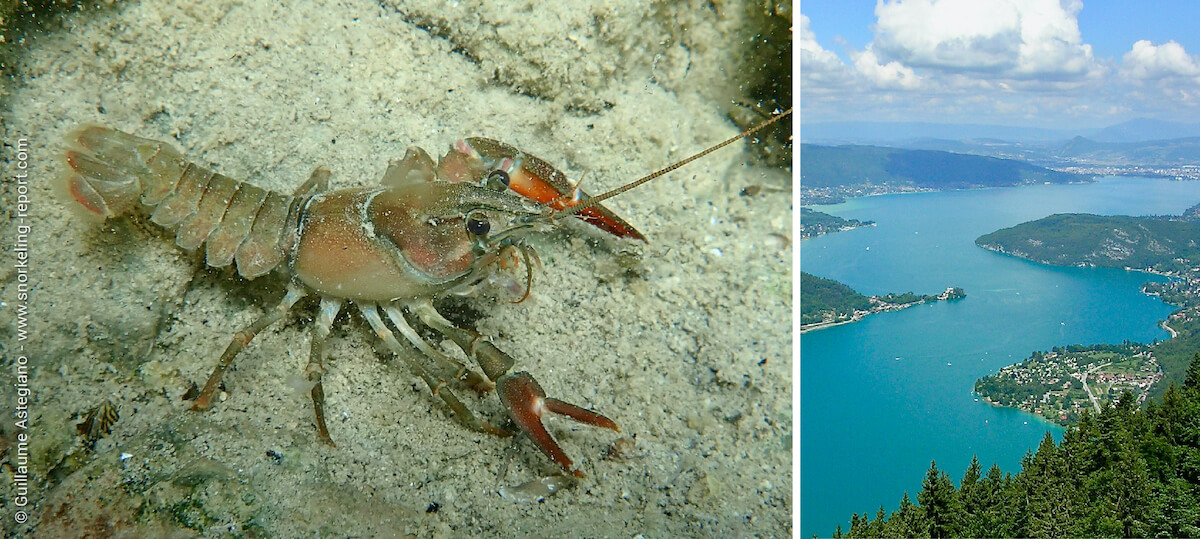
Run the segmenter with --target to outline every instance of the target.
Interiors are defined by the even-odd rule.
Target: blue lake
[[[800,337],[801,537],[830,536],[839,523],[846,532],[852,512],[874,516],[880,506],[891,512],[906,490],[914,502],[931,460],[959,481],[974,454],[986,469],[997,462],[1004,471],[1016,473],[1023,453],[1035,448],[1048,430],[1061,440],[1061,429],[1026,414],[977,402],[971,390],[976,379],[1027,357],[1033,351],[1060,345],[1164,339],[1169,335],[1156,324],[1175,309],[1139,292],[1140,284],[1159,277],[1121,270],[1047,267],[975,247],[977,236],[1055,213],[1091,213],[1107,215],[1178,214],[1200,201],[1200,183],[1138,178],[1104,178],[1093,184],[1055,185],[867,197],[817,209],[846,218],[875,221],[877,226],[830,234],[800,243],[801,270],[840,281],[867,295],[894,292],[939,293],[950,285],[965,288],[967,299],[918,306],[900,312],[872,315],[859,322],[806,333]]]

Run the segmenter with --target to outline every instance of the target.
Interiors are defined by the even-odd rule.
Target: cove
[[[894,292],[939,293],[949,285],[965,288],[966,299],[917,306],[903,311],[871,315],[862,321],[800,335],[800,398],[801,537],[830,536],[839,524],[847,532],[851,513],[874,515],[881,505],[890,513],[906,490],[914,503],[932,459],[958,483],[972,456],[977,455],[985,471],[995,462],[1006,472],[1018,472],[1021,456],[1035,448],[1048,430],[1060,439],[1062,430],[1030,415],[977,402],[971,392],[975,379],[1026,358],[1031,352],[1061,345],[1166,339],[1169,335],[1156,324],[1175,309],[1139,292],[1140,284],[1160,277],[1114,269],[1048,267],[975,247],[974,238],[989,232],[1056,213],[1080,212],[1107,215],[1179,214],[1200,201],[1200,182],[1108,176],[1090,184],[1033,186],[866,197],[815,209],[846,218],[875,221],[877,225],[801,241],[800,269],[818,276],[838,280],[867,295]]]

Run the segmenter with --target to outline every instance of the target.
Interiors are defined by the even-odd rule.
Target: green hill
[[[829,146],[801,144],[801,183],[807,189],[868,185],[906,186],[930,189],[955,189],[1006,186],[1041,182],[1062,183],[1084,181],[1090,177],[1059,172],[1014,160],[930,150],[910,150],[872,146]]]
[[[1121,165],[1146,165],[1155,166],[1192,165],[1200,162],[1200,137],[1179,138],[1175,139],[1132,142],[1102,142],[1082,137],[1075,137],[1056,152],[1056,157],[1087,163]]]
[[[801,293],[800,305],[801,309],[801,325],[820,322],[831,312],[834,319],[848,319],[857,310],[866,310],[870,308],[871,304],[868,297],[858,293],[848,286],[833,280],[818,277],[801,271],[800,289]]]
[[[947,288],[943,293],[935,295],[922,295],[911,292],[893,293],[877,296],[866,297],[845,285],[833,280],[817,277],[801,271],[800,291],[801,321],[801,330],[822,324],[852,322],[860,319],[867,314],[899,310],[928,302],[961,299],[966,297],[965,291],[957,287]]]
[[[1063,266],[1088,266],[1148,269],[1159,271],[1180,271],[1190,267],[1200,267],[1200,223],[1188,220],[1172,220],[1150,217],[1104,216],[1085,214],[1057,214],[981,236],[975,241],[978,246],[1038,262]]]
[[[861,221],[854,219],[849,220],[805,207],[800,207],[800,235],[801,239],[819,236],[828,233],[873,225],[873,221]]]

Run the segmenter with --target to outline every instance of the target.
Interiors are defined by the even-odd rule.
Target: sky
[[[800,3],[800,17],[792,22],[800,37],[801,123],[833,121],[907,121],[985,124],[1058,128],[1102,127],[1137,118],[1200,123],[1200,0],[1116,0],[806,0]]]

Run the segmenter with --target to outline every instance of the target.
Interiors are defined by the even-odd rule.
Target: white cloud
[[[1139,99],[1146,108],[1178,112],[1178,106],[1194,108],[1200,105],[1200,58],[1189,55],[1182,45],[1171,40],[1159,46],[1148,40],[1138,40],[1123,57],[1120,71],[1121,79],[1128,84],[1125,95],[1127,99]]]
[[[811,29],[809,18],[800,13],[800,29],[799,38],[801,85],[816,90],[833,90],[850,85],[854,80],[855,76],[851,69],[834,53],[825,49],[817,42],[815,34]]]
[[[920,79],[911,68],[907,67],[896,61],[892,61],[885,64],[881,63],[869,45],[866,50],[853,54],[854,65],[857,70],[880,88],[899,89],[914,89],[920,86]]]
[[[809,18],[801,13],[800,22],[799,42],[802,86],[818,93],[843,92],[853,87],[861,87],[864,79],[878,89],[913,89],[920,85],[920,80],[913,70],[895,61],[882,63],[868,45],[865,51],[851,51],[850,55],[853,61],[853,67],[846,64],[834,53],[825,49],[817,42],[815,34],[811,29]]]
[[[1080,32],[1077,18],[1083,6],[1078,0],[877,0],[873,41],[858,49],[846,43],[844,56],[822,48],[813,33],[807,16],[800,16],[801,112],[810,121],[848,120],[913,120],[943,122],[1022,123],[1049,126],[1064,124],[1098,125],[1143,116],[1195,121],[1200,118],[1200,53],[1193,57],[1177,42],[1137,41],[1122,58],[1096,58]]]
[[[1082,3],[1077,0],[931,0],[891,1],[879,0],[875,11],[877,18],[873,46],[881,57],[915,67],[950,73],[973,72],[997,78],[1071,81],[1098,77],[1104,69],[1093,57],[1091,47],[1082,42],[1077,19]]]
[[[1127,78],[1140,81],[1155,79],[1194,78],[1200,75],[1200,63],[1186,52],[1183,46],[1172,40],[1158,47],[1148,40],[1140,40],[1133,45],[1131,51],[1125,54],[1122,61],[1121,74]]]

